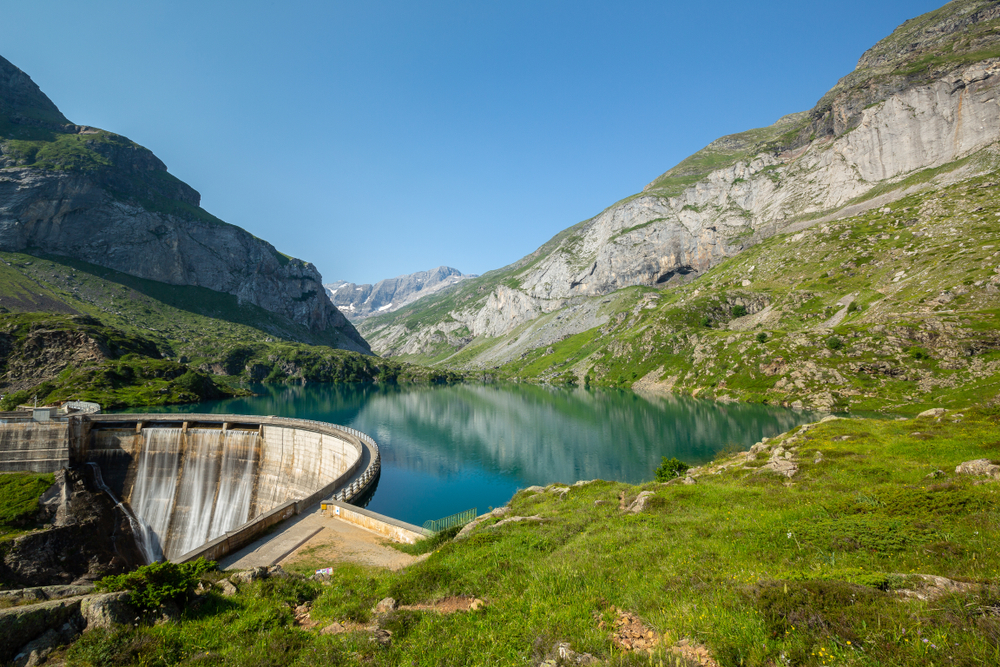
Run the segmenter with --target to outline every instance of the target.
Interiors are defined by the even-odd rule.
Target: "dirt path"
[[[321,529],[286,557],[279,561],[282,566],[313,566],[317,568],[344,562],[348,562],[397,570],[416,562],[419,558],[402,552],[388,545],[388,539],[365,529],[332,517],[323,517]]]

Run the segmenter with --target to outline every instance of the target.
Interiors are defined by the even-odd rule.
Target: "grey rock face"
[[[359,285],[342,281],[326,284],[325,288],[335,306],[346,314],[352,320],[359,321],[371,315],[392,312],[412,303],[417,300],[464,280],[475,276],[462,273],[454,268],[442,266],[431,270],[414,273],[380,281],[373,285],[367,284]]]
[[[25,159],[0,140],[0,249],[9,251],[35,250],[70,257],[139,277],[176,285],[193,285],[234,295],[242,302],[253,304],[320,332],[338,331],[340,347],[365,352],[371,351],[365,341],[326,296],[320,275],[312,264],[281,255],[272,245],[235,226],[220,221],[199,208],[200,194],[167,173],[165,165],[146,149],[120,136],[89,128],[70,125],[27,75],[0,57],[0,109],[12,126],[11,133],[33,131],[41,127],[55,135],[77,135],[89,161],[84,168],[49,169],[42,166],[21,166]]]
[[[906,60],[898,51],[920,43],[929,49],[941,35],[955,35],[969,25],[1000,14],[994,3],[967,1],[946,20],[922,17],[918,34],[905,25],[863,58],[857,73],[844,78],[810,113],[788,116],[760,136],[784,136],[785,128],[803,128],[805,139],[780,152],[769,143],[754,144],[742,135],[721,138],[705,152],[738,155],[729,166],[709,172],[689,186],[673,191],[661,188],[663,176],[637,195],[616,204],[549,242],[535,253],[503,271],[518,287],[491,286],[488,296],[450,312],[445,320],[411,332],[395,322],[365,329],[374,349],[381,354],[418,354],[434,350],[453,327],[467,327],[472,336],[500,337],[535,319],[574,303],[574,298],[600,296],[634,285],[665,286],[691,279],[725,259],[776,233],[797,231],[817,221],[858,214],[875,203],[852,203],[879,185],[899,183],[915,172],[956,162],[1000,141],[997,101],[1000,90],[1000,58],[953,65],[916,78],[885,74]],[[972,161],[943,178],[962,178],[976,168]],[[882,80],[892,80],[892,86],[859,89],[859,82]],[[906,187],[882,196],[905,196]],[[487,361],[477,358],[467,363],[484,367]],[[682,162],[674,176],[688,175]],[[447,341],[460,348],[465,342],[458,338]]]
[[[80,621],[81,598],[66,600],[58,600],[0,610],[0,661],[7,662],[12,660],[27,647],[26,656],[40,649],[40,645],[24,647],[30,642],[51,630],[61,628],[67,623],[72,625]],[[55,639],[49,635],[44,643],[48,645],[49,640]]]

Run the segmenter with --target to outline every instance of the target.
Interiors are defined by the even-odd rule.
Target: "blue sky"
[[[444,265],[479,274],[519,259],[565,228],[638,191],[658,175],[719,136],[770,124],[784,114],[808,109],[854,65],[863,52],[905,20],[941,6],[942,0],[842,0],[837,3],[771,2],[550,2],[545,0],[381,2],[301,1],[144,2],[38,0],[5,4],[0,54],[28,73],[71,121],[117,132],[153,150],[176,175],[201,192],[204,208],[318,267],[325,278],[363,283]]]

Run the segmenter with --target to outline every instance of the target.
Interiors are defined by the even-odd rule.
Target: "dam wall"
[[[52,473],[70,465],[71,452],[70,443],[70,425],[66,422],[34,422],[30,420],[0,420],[0,472],[21,472]]]
[[[124,500],[133,520],[133,531],[148,559],[191,560],[201,555],[215,559],[246,544],[277,523],[331,496],[343,502],[361,498],[372,486],[380,473],[380,457],[376,443],[368,435],[347,427],[307,420],[241,415],[185,414],[86,414],[44,424],[27,420],[4,424],[0,415],[0,470],[49,472],[71,464],[97,463],[110,492]]]

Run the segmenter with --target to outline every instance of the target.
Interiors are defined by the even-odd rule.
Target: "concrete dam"
[[[182,562],[203,556],[214,560],[247,544],[267,528],[328,497],[347,502],[363,497],[376,483],[381,464],[377,444],[367,435],[351,428],[314,421],[241,415],[165,414],[73,415],[37,420],[29,413],[0,413],[0,471],[28,470],[47,473],[69,465],[96,464],[95,479],[129,517],[138,544],[148,561],[165,559]]]

